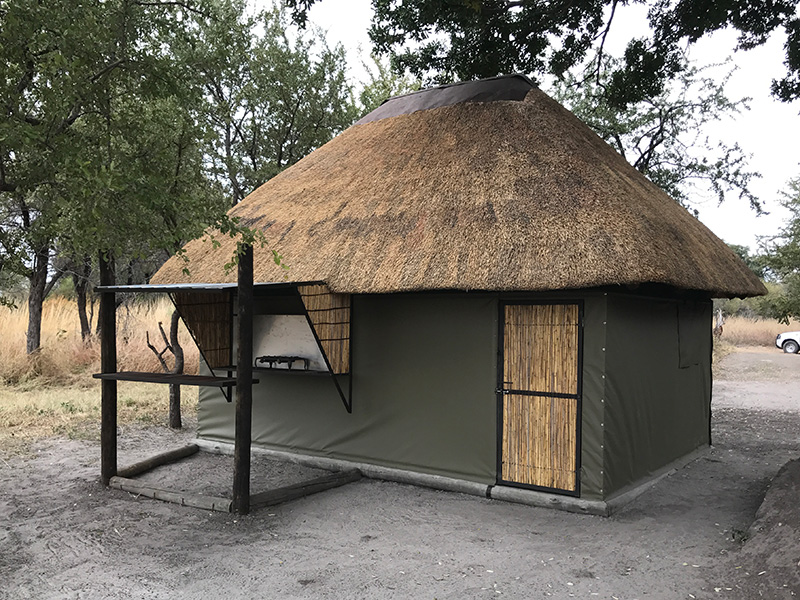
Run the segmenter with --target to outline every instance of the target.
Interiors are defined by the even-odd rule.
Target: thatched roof
[[[759,295],[766,291],[760,281],[719,238],[631,166],[577,118],[534,86],[521,101],[455,102],[434,109],[424,95],[399,107],[400,114],[356,124],[256,190],[230,212],[245,224],[264,231],[271,247],[283,255],[289,272],[276,268],[268,248],[256,249],[255,281],[282,281],[287,273],[290,281],[325,281],[335,293],[381,293],[418,290],[551,290],[623,284],[659,283],[722,297]],[[183,275],[184,262],[173,257],[153,278],[152,283],[235,282],[235,273],[222,270],[233,254],[234,242],[226,239],[216,251],[209,241],[195,240],[186,246],[190,276]]]

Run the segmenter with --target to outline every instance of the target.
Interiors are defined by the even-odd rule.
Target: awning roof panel
[[[127,285],[97,286],[93,289],[97,292],[142,293],[165,293],[195,291],[198,292],[219,292],[237,289],[237,283],[186,283],[184,284],[147,284]],[[324,282],[312,281],[310,282],[272,282],[254,283],[254,288],[259,289],[289,287],[295,287],[301,285],[309,285],[320,284]]]

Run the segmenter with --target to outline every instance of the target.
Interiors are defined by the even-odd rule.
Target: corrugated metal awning
[[[142,293],[166,293],[194,291],[199,292],[219,292],[237,289],[237,283],[188,283],[186,284],[145,284],[127,285],[97,286],[93,289],[97,292]],[[313,281],[309,282],[270,282],[254,283],[254,289],[266,289],[271,288],[276,289],[308,285],[323,284],[324,282]]]

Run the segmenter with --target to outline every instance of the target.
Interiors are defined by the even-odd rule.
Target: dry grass
[[[41,351],[32,357],[25,354],[25,345],[28,316],[26,308],[12,310],[0,306],[0,329],[3,333],[3,343],[0,347],[0,382],[14,385],[34,380],[40,385],[58,385],[88,383],[87,374],[99,370],[99,344],[95,339],[86,344],[80,338],[78,317],[74,302],[62,297],[46,300],[43,310]],[[164,298],[153,302],[141,302],[122,305],[118,310],[117,323],[119,369],[137,371],[161,371],[158,361],[146,344],[146,332],[150,333],[151,340],[158,349],[164,348],[158,329],[158,323],[162,322],[168,330],[172,306],[168,299]],[[196,373],[199,354],[186,329],[181,325],[179,337],[184,347],[187,373]]]
[[[0,346],[0,449],[11,451],[22,449],[34,438],[49,435],[62,435],[93,438],[99,435],[100,393],[99,382],[90,376],[99,370],[99,344],[96,339],[84,344],[80,338],[77,311],[74,303],[64,298],[53,298],[44,303],[41,350],[34,356],[25,355],[25,344],[28,314],[25,309],[10,310],[0,306],[0,329],[3,333],[3,342]],[[158,361],[146,344],[146,331],[156,347],[162,349],[164,345],[157,324],[162,321],[168,330],[172,306],[167,298],[154,302],[143,302],[120,306],[118,313],[118,362],[120,370],[161,371]],[[118,418],[121,425],[132,423],[166,423],[168,411],[168,388],[162,385],[120,382],[118,394]],[[199,352],[182,324],[179,336],[185,351],[187,373],[197,373]],[[182,387],[183,415],[191,420],[196,413],[197,388]],[[165,356],[170,364],[171,355],[168,351]]]
[[[793,320],[788,325],[784,325],[774,320],[756,320],[739,317],[728,317],[724,323],[722,341],[733,346],[774,346],[776,336],[782,332],[800,330],[800,322]]]
[[[13,453],[25,451],[31,442],[41,437],[59,435],[74,438],[99,440],[100,428],[100,382],[91,378],[85,386],[42,386],[32,382],[11,386],[0,387],[0,453]],[[163,385],[126,382],[119,382],[118,387],[118,424],[122,427],[135,423],[166,425],[168,416],[168,387]],[[185,421],[191,422],[196,419],[198,388],[185,386],[181,389],[182,403],[182,415]]]

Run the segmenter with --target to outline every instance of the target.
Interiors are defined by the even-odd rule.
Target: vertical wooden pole
[[[248,514],[250,506],[250,464],[252,412],[253,342],[253,247],[247,244],[239,258],[238,269],[238,336],[235,423],[234,472],[232,511],[239,514]]]
[[[112,380],[102,380],[101,385],[101,480],[107,486],[112,476],[117,475],[117,382]],[[116,301],[114,292],[102,292],[100,300],[99,319],[101,330],[101,373],[115,373],[117,369],[116,334]],[[101,251],[99,260],[100,276],[100,286],[106,286],[114,285],[115,281],[113,257],[104,255]]]

